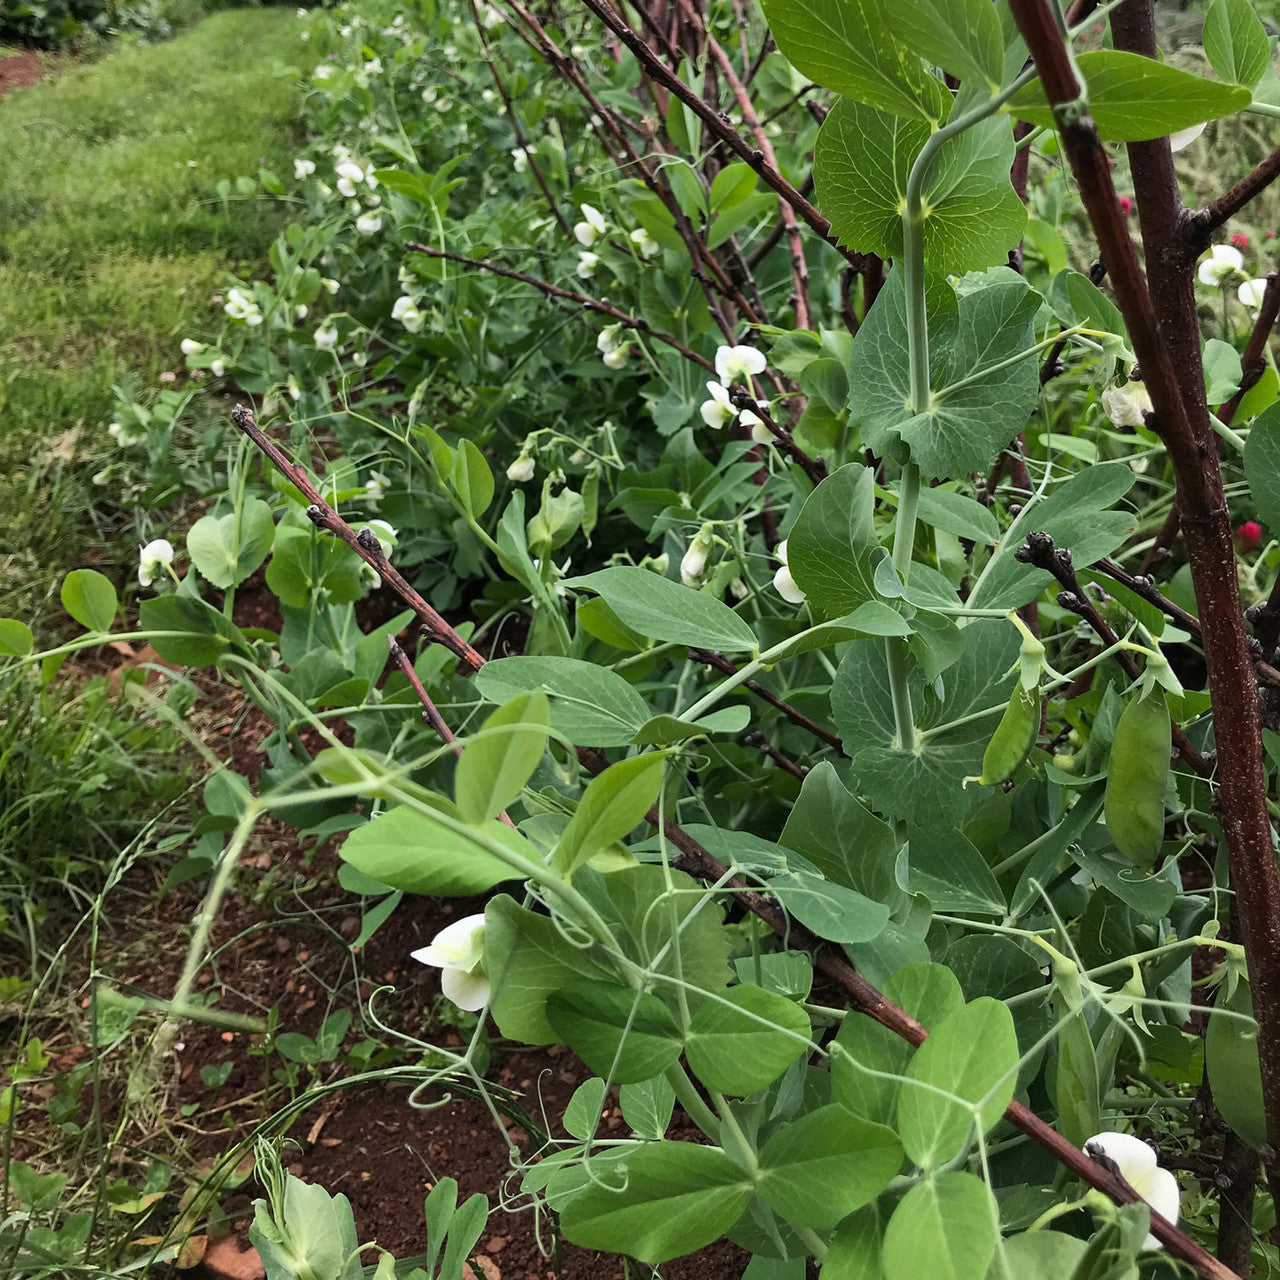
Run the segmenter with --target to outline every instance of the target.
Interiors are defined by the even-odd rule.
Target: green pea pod
[[[1026,759],[1034,744],[1039,729],[1041,709],[1038,686],[1028,690],[1021,681],[1015,685],[1001,720],[984,753],[981,775],[975,779],[965,779],[986,786],[993,786],[1009,778]]]
[[[1223,1119],[1244,1142],[1254,1149],[1261,1148],[1267,1140],[1257,1040],[1257,1026],[1252,1020],[1251,992],[1248,982],[1242,978],[1230,996],[1221,996],[1209,1021],[1205,1042],[1206,1070],[1216,1106]]]
[[[1057,1127],[1073,1144],[1080,1145],[1102,1129],[1101,1108],[1102,1087],[1097,1053],[1084,1012],[1085,999],[1078,970],[1067,963],[1055,964],[1053,1007],[1058,1019],[1056,1068],[1053,1079],[1054,1099],[1058,1111]]]
[[[1112,745],[1105,797],[1105,819],[1108,832],[1120,853],[1146,871],[1152,867],[1161,850],[1164,828],[1164,802],[1170,769],[1171,723],[1163,692],[1155,689],[1128,701],[1117,723]]]

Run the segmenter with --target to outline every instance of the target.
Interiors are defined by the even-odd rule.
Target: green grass
[[[216,184],[266,167],[287,174],[298,139],[297,86],[279,70],[304,59],[293,9],[223,10],[162,45],[120,47],[106,58],[0,99],[0,424],[0,611],[33,611],[64,569],[79,563],[121,564],[133,556],[117,537],[121,512],[89,482],[112,443],[104,433],[112,408],[111,384],[132,376],[145,388],[165,369],[183,370],[178,341],[210,327],[211,300],[227,270],[253,272],[281,223],[279,208],[268,201],[219,201]]]

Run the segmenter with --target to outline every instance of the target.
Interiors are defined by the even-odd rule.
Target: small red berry
[[[1263,531],[1261,525],[1256,521],[1249,520],[1241,524],[1235,531],[1236,537],[1243,550],[1251,550],[1255,548],[1261,543]]]
[[[1269,230],[1264,233],[1264,239],[1269,240],[1276,238],[1276,232],[1272,230]]]
[[[1241,250],[1247,249],[1249,243],[1249,238],[1247,234],[1240,232],[1230,234],[1229,240],[1232,245]]]
[[[1127,196],[1120,196],[1118,202],[1122,212],[1126,217],[1131,216],[1134,207],[1132,199]]]

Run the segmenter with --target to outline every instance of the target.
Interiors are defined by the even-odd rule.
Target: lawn
[[[259,263],[281,222],[280,205],[263,197],[219,199],[219,181],[289,165],[298,138],[297,87],[286,71],[303,49],[294,10],[269,9],[218,12],[166,44],[127,47],[0,100],[0,359],[0,606],[32,613],[61,569],[85,561],[85,542],[101,547],[108,539],[121,495],[107,495],[90,484],[107,448],[113,383],[153,384],[162,371],[182,367],[177,348],[183,334],[208,324],[222,274]]]

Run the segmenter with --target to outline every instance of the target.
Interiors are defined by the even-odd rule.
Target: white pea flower
[[[580,60],[586,57],[588,52],[587,48],[583,45],[579,43],[575,43],[570,49],[571,56],[576,60]]]
[[[624,326],[619,323],[607,327],[600,332],[597,338],[597,349],[603,356],[628,345],[624,334]]]
[[[490,997],[490,982],[484,970],[484,914],[474,914],[447,926],[435,936],[430,944],[411,953],[413,960],[441,969],[441,986],[443,994],[463,1011],[476,1012],[484,1007]]]
[[[644,228],[640,228],[631,232],[629,237],[636,245],[641,255],[646,258],[650,258],[656,255],[661,251],[661,247],[657,240]]]
[[[580,208],[584,220],[576,223],[573,229],[574,234],[579,243],[586,247],[590,247],[602,236],[606,233],[607,227],[605,220],[601,212],[593,206],[583,203]]]
[[[114,421],[108,424],[107,431],[108,435],[119,444],[124,445],[130,443],[131,435],[121,423]]]
[[[300,321],[306,318],[309,312],[309,307],[305,304],[297,304],[294,309],[295,320]]]
[[[593,276],[600,261],[599,255],[590,251],[580,251],[576,273],[580,278],[587,279]]]
[[[691,541],[681,561],[680,570],[682,583],[687,586],[697,588],[703,584],[709,554],[713,544],[709,525],[705,525]]]
[[[1201,262],[1198,271],[1198,277],[1201,283],[1214,287],[1221,287],[1235,274],[1242,271],[1244,260],[1240,251],[1232,245],[1213,245],[1209,251],[1209,256]]]
[[[156,539],[143,546],[140,551],[138,574],[138,579],[141,586],[148,587],[168,572],[175,554],[172,544],[166,539]]]
[[[352,198],[356,195],[357,189],[354,183],[346,177],[338,178],[336,185],[339,193],[348,198]]]
[[[1152,398],[1142,382],[1130,382],[1121,387],[1112,387],[1102,393],[1102,403],[1107,416],[1116,427],[1138,427],[1144,425],[1145,414],[1153,411]]]
[[[787,540],[783,540],[777,545],[776,554],[781,563],[773,578],[774,587],[786,602],[797,605],[802,604],[806,599],[806,593],[798,587],[788,567]]]
[[[192,356],[201,352],[204,348],[204,344],[190,338],[181,340],[180,348],[184,356]]]
[[[1208,125],[1205,121],[1182,130],[1177,131],[1169,135],[1170,150],[1176,153],[1186,148],[1198,138],[1205,130]]]
[[[517,147],[510,152],[513,162],[514,171],[519,175],[527,171],[529,160],[528,149],[521,147]]]
[[[586,465],[590,460],[590,455],[584,448],[578,448],[573,451],[568,460],[571,465],[580,466]]]
[[[220,358],[216,358],[211,363],[209,367],[211,374],[216,377],[220,377],[224,375],[226,371],[226,366],[225,361]]]
[[[239,320],[252,327],[262,323],[263,317],[255,299],[236,286],[228,290],[224,311],[233,320]]]
[[[664,552],[657,556],[647,557],[641,562],[640,567],[649,569],[661,576],[666,576],[669,568],[670,558],[668,553]]]
[[[314,174],[316,169],[315,162],[309,159],[301,158],[294,159],[294,176],[296,181],[302,181]]]
[[[382,227],[382,217],[375,213],[363,213],[356,220],[356,229],[360,234],[368,236],[376,234]]]
[[[353,184],[362,184],[366,179],[366,171],[361,165],[348,158],[339,162],[335,167],[335,173],[341,179],[345,179]]]
[[[364,486],[365,492],[369,500],[376,503],[385,496],[390,486],[390,481],[382,472],[372,471]]]
[[[1266,278],[1258,278],[1246,281],[1237,288],[1237,296],[1240,302],[1249,309],[1255,310],[1261,307],[1267,283]]]
[[[535,473],[536,467],[535,459],[531,453],[523,452],[508,466],[506,472],[507,478],[515,483],[523,483],[532,479]]]
[[[363,69],[366,74],[371,75],[380,74],[383,69],[381,61],[379,57],[375,57],[365,62]]]
[[[705,385],[711,397],[701,405],[700,412],[704,422],[709,428],[722,429],[736,416],[737,410],[730,400],[727,386],[709,380]]]
[[[333,190],[326,183],[320,183],[317,188],[317,191],[322,200],[330,200],[333,195]]]
[[[1089,1139],[1083,1149],[1087,1155],[1100,1154],[1115,1164],[1121,1175],[1154,1211],[1171,1223],[1176,1224],[1180,1206],[1180,1189],[1173,1173],[1158,1166],[1155,1152],[1144,1142],[1132,1135],[1115,1132],[1103,1132]],[[1154,1234],[1148,1234],[1143,1249],[1155,1250],[1163,1247]]]
[[[295,376],[291,374],[288,379],[286,385],[286,391],[292,401],[296,404],[301,398],[302,394],[302,390],[297,381]]]
[[[492,5],[486,5],[483,17],[483,25],[488,30],[493,30],[500,26],[505,24],[506,20],[503,14]]]
[[[615,370],[622,368],[626,364],[629,353],[629,347],[621,346],[605,353],[602,358],[606,367]]]
[[[419,309],[414,298],[408,295],[403,295],[396,300],[392,310],[392,318],[398,322],[410,333],[418,333],[425,322],[425,317]]]
[[[330,278],[326,278],[322,279],[322,286],[329,295],[333,296],[339,291],[340,285],[338,280]]]
[[[313,339],[316,349],[324,351],[332,351],[336,349],[339,339],[339,334],[336,326],[329,324],[323,324],[314,331]]]
[[[752,376],[762,373],[766,367],[766,358],[762,353],[750,346],[740,345],[732,347],[720,346],[715,354],[715,370],[722,384],[728,386],[736,382],[745,382]]]
[[[750,427],[750,436],[753,442],[764,445],[776,444],[777,440],[773,433],[757,415],[745,410],[740,416],[740,421]]]
[[[330,79],[334,73],[334,69],[330,66],[326,64],[320,64],[315,69],[313,73],[313,78],[318,81],[326,81]]]

